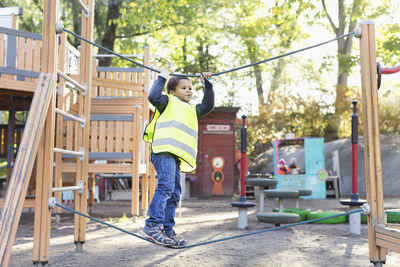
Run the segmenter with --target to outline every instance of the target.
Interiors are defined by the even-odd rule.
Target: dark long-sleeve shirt
[[[164,111],[167,106],[168,102],[168,96],[161,93],[166,83],[166,79],[160,76],[154,83],[149,93],[148,99],[152,105],[159,110],[160,114]],[[196,105],[197,118],[200,119],[208,114],[213,110],[214,106],[214,96],[213,85],[207,79],[203,79],[205,80],[205,89],[203,98],[201,103]]]

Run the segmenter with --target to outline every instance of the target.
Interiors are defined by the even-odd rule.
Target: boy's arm
[[[205,84],[205,89],[203,99],[201,104],[196,105],[197,116],[199,120],[200,119],[208,114],[213,110],[214,106],[214,95],[213,86],[211,82],[209,80],[205,79],[204,78]]]
[[[158,79],[154,82],[150,90],[148,98],[149,102],[162,113],[165,109],[168,103],[168,96],[162,94],[162,91],[164,87],[166,82],[166,78],[159,75]]]

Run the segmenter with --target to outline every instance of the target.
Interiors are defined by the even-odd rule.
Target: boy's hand
[[[170,71],[168,69],[164,68],[163,67],[160,71],[159,76],[160,76],[166,79],[167,80],[170,74]]]
[[[204,79],[210,79],[212,77],[212,73],[210,72],[203,72],[201,75],[200,80],[201,78],[201,82],[204,82]]]

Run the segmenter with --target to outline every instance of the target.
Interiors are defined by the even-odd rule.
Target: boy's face
[[[191,100],[192,96],[192,85],[190,80],[186,79],[183,79],[179,81],[174,91],[171,91],[171,94],[174,95],[179,98],[183,101],[188,103]]]

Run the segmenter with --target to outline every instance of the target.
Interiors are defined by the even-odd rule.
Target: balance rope
[[[271,61],[291,55],[297,53],[311,49],[316,47],[321,46],[348,36],[354,35],[355,31],[342,35],[330,40],[319,43],[306,47],[293,51],[280,55],[266,59],[261,61],[226,70],[221,72],[213,73],[212,76],[216,76],[246,68],[256,65]],[[63,32],[64,31],[90,44],[108,52],[109,53],[135,64],[147,69],[155,72],[160,73],[160,70],[158,70],[140,63],[122,55],[102,46],[91,41],[67,29],[63,28]],[[170,75],[174,76],[187,77],[199,77],[202,75],[183,74],[171,73]]]
[[[271,231],[278,230],[291,227],[309,223],[320,221],[327,219],[348,215],[356,213],[363,212],[363,209],[356,209],[358,210],[353,210],[343,213],[329,216],[322,218],[318,218],[306,221],[299,222],[271,228],[257,231],[238,235],[204,242],[202,242],[187,246],[186,246],[181,249],[186,249],[200,246],[230,240],[239,238],[258,234]],[[148,242],[153,243],[153,242],[137,234],[128,231],[108,223],[74,210],[68,207],[58,204],[60,203],[55,203],[55,206],[57,206],[68,211],[79,215],[107,226],[115,229],[122,232],[139,238]]]

